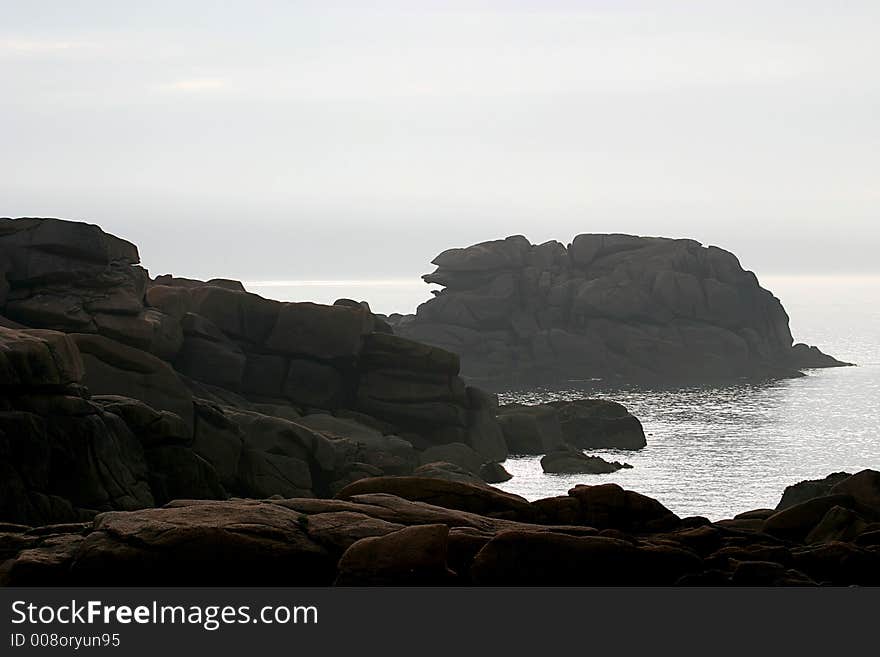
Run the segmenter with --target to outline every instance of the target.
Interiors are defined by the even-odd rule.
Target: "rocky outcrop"
[[[179,498],[328,496],[362,477],[411,474],[420,464],[450,460],[479,480],[483,464],[504,461],[508,450],[496,418],[497,397],[466,385],[458,375],[458,355],[396,335],[365,304],[342,300],[334,305],[276,302],[246,292],[240,282],[216,278],[206,282],[164,275],[150,280],[135,246],[92,225],[51,219],[0,219],[0,420],[5,426],[0,466],[9,472],[0,520],[34,523],[80,520],[101,511],[141,508]]]
[[[844,365],[813,347],[793,345],[787,315],[778,299],[761,287],[753,273],[742,269],[735,255],[714,246],[704,247],[694,240],[645,237],[617,234],[582,234],[567,246],[555,241],[534,245],[521,235],[445,251],[435,258],[436,271],[422,278],[445,288],[410,316],[390,318],[399,334],[461,354],[463,376],[495,384],[602,380],[607,382],[678,383],[796,375],[799,368]]]
[[[844,480],[831,501],[819,496],[780,512],[762,509],[713,523],[701,517],[679,518],[655,500],[612,484],[574,487],[568,495],[531,502],[484,486],[415,477],[363,479],[340,493],[337,499],[277,498],[264,500],[174,501],[163,508],[103,513],[91,521],[39,527],[0,524],[0,585],[32,586],[99,585],[127,586],[270,585],[274,586],[463,585],[655,586],[684,585],[739,586],[880,585],[880,507],[877,502],[879,472],[864,471]]]
[[[781,499],[776,508],[777,512],[813,498],[828,495],[836,484],[850,477],[852,473],[842,472],[837,473],[833,473],[822,479],[816,480],[807,480],[788,486],[784,491]]]

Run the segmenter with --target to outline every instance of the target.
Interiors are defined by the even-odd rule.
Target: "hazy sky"
[[[91,221],[138,244],[150,272],[253,279],[378,278],[417,275],[431,270],[430,259],[443,249],[522,232],[534,242],[555,239],[566,242],[579,232],[617,232],[690,237],[735,251],[744,265],[761,273],[880,272],[880,2],[665,1],[349,2],[161,2],[0,0],[0,215],[54,216]]]

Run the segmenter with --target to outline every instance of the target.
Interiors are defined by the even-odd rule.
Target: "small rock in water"
[[[552,451],[541,459],[541,465],[545,473],[560,474],[605,474],[614,472],[618,470],[633,467],[628,464],[615,461],[610,463],[600,457],[587,455],[573,448]]]

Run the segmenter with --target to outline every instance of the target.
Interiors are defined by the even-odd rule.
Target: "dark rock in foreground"
[[[787,314],[777,298],[760,286],[753,272],[743,270],[735,255],[714,246],[705,247],[693,240],[610,234],[577,235],[567,247],[555,240],[534,246],[522,235],[444,251],[433,260],[438,270],[422,278],[445,288],[419,307],[415,316],[391,317],[397,333],[461,354],[463,376],[500,385],[599,379],[604,381],[660,384],[717,382],[737,379],[796,376],[799,369],[845,365],[815,348],[793,343]]]
[[[613,484],[574,487],[568,495],[531,502],[486,486],[415,477],[386,477],[359,480],[342,491],[336,500],[308,498],[210,501],[178,500],[162,508],[104,513],[89,522],[39,527],[0,524],[0,584],[22,586],[111,585],[115,586],[280,585],[557,585],[561,586],[678,585],[747,586],[880,585],[880,473],[868,470],[841,481],[833,494],[806,500],[783,511],[757,510],[714,523],[702,518],[679,518],[657,501]]]

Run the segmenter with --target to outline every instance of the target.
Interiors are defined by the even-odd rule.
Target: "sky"
[[[586,232],[618,232],[692,238],[731,250],[759,274],[860,274],[880,272],[880,3],[753,0],[684,2],[655,0],[458,2],[165,2],[0,0],[0,216],[49,216],[88,221],[136,243],[150,273],[251,280],[378,279],[416,277],[433,269],[429,261],[443,249],[522,233],[536,243]]]

